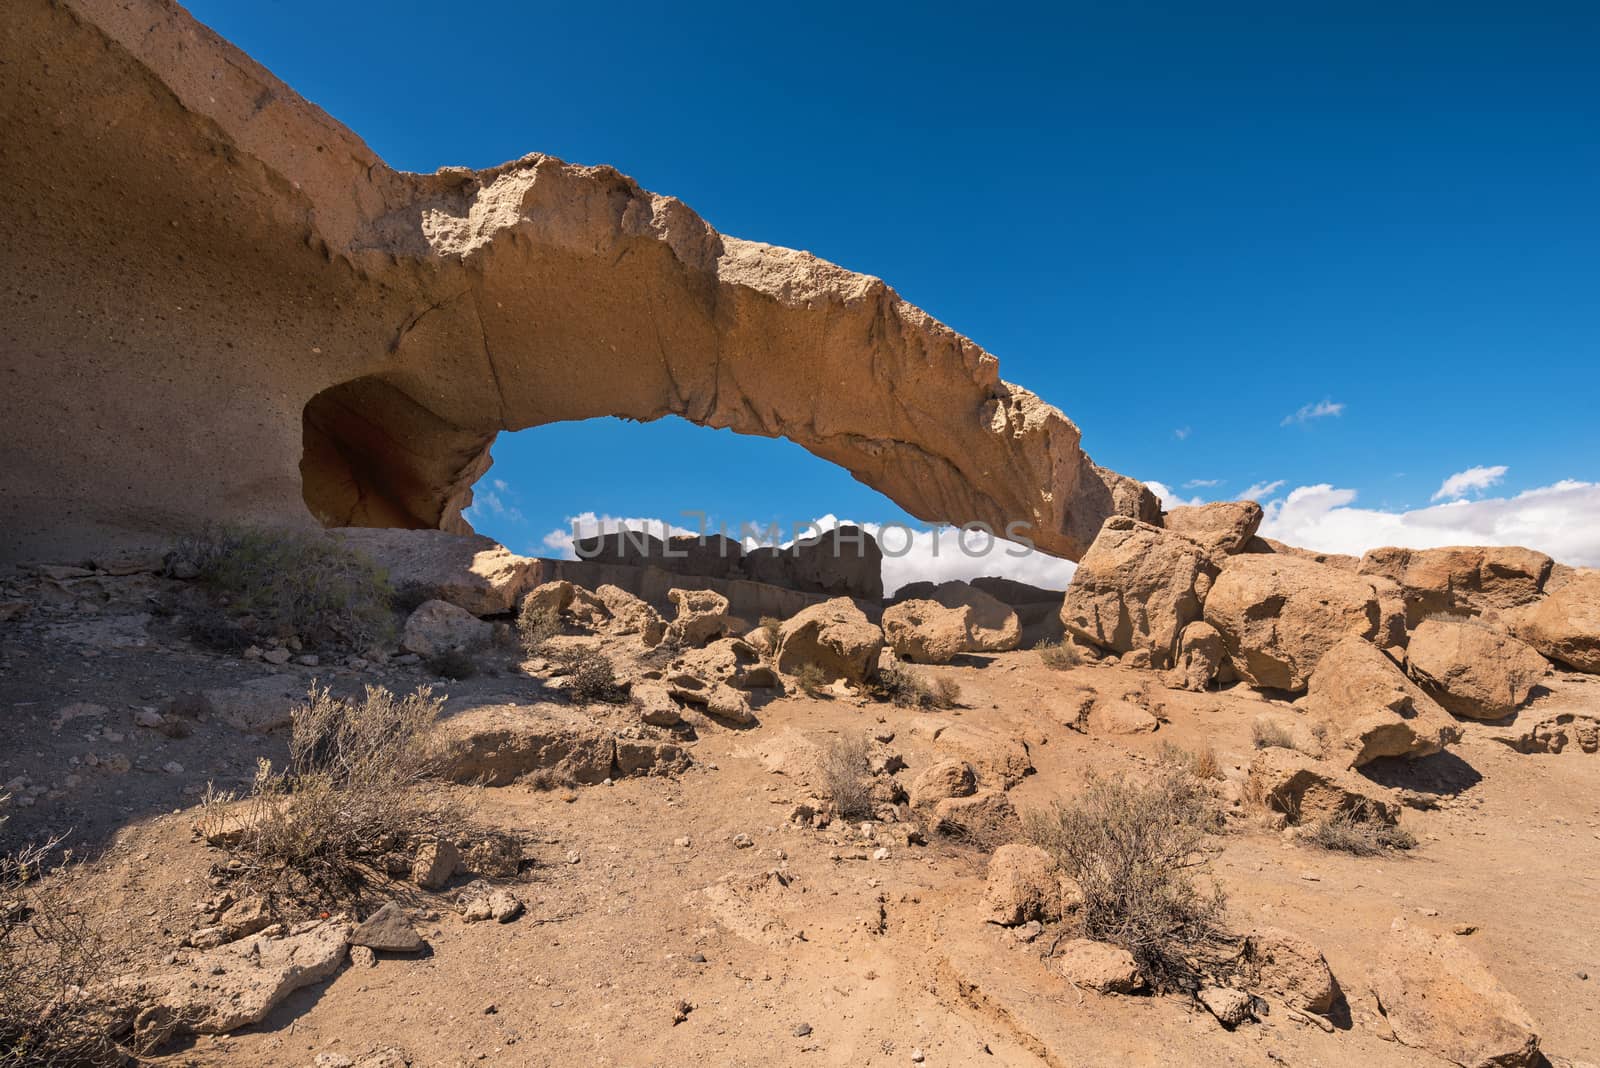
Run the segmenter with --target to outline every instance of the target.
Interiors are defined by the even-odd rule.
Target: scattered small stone
[[[288,663],[291,658],[291,652],[287,648],[280,647],[268,650],[262,653],[262,660],[273,665],[283,665]]]
[[[700,964],[707,963],[707,959],[704,954],[697,952],[689,955],[687,958],[690,962]]]
[[[1458,923],[1453,926],[1452,930],[1455,935],[1462,936],[1468,936],[1474,934],[1479,929],[1476,925],[1468,923]]]
[[[1208,987],[1199,991],[1197,998],[1226,1030],[1232,1030],[1240,1024],[1251,1018],[1251,999],[1249,995],[1241,991],[1228,988]]]
[[[1416,911],[1421,915],[1427,917],[1437,917],[1441,914],[1437,909],[1425,907],[1419,907]]]
[[[1300,873],[1300,878],[1304,881],[1313,882],[1317,882],[1321,881],[1321,876],[1313,872],[1305,871]]]
[[[890,851],[884,847],[879,847],[873,853],[871,858],[875,861],[883,861],[889,859],[890,855]]]
[[[401,908],[394,901],[389,901],[353,930],[349,937],[350,944],[387,952],[417,952],[426,948],[427,944],[417,933]]]
[[[435,891],[442,889],[461,866],[461,854],[453,843],[441,840],[425,842],[419,847],[412,864],[412,880],[419,887],[426,890]]]
[[[737,849],[745,849],[753,847],[755,843],[753,839],[748,833],[740,832],[733,837],[732,842],[733,846]]]
[[[923,1063],[925,1060],[925,1052],[920,1048],[915,1048],[911,1051],[910,1058],[914,1063]]]
[[[1025,944],[1031,943],[1043,934],[1043,926],[1041,922],[1034,920],[1023,924],[1013,929],[1012,933],[1016,940]]]
[[[675,1003],[672,1022],[674,1026],[685,1021],[694,1008],[692,1004],[685,1000],[680,999]]]
[[[140,707],[134,712],[133,721],[136,726],[149,729],[160,729],[164,723],[164,717],[154,709],[149,707]]]
[[[1582,970],[1580,970],[1575,973],[1577,978],[1581,981],[1587,981],[1589,978],[1589,972]]]
[[[183,774],[184,770],[184,766],[180,763],[176,761],[170,761],[163,765],[162,770],[166,773],[174,776]]]
[[[687,836],[676,838],[673,844],[680,848],[690,848],[692,844],[691,838]]]
[[[377,960],[375,953],[369,946],[351,946],[350,953],[350,958],[352,965],[358,968],[370,968],[376,966]]]
[[[802,1022],[794,1027],[792,1034],[798,1038],[803,1038],[812,1034],[813,1029],[810,1024]]]
[[[295,662],[300,665],[310,667],[316,667],[320,665],[320,659],[317,655],[311,654],[304,654],[295,658]]]

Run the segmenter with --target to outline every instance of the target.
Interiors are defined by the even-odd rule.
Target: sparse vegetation
[[[1156,990],[1191,989],[1223,964],[1228,936],[1222,925],[1226,903],[1220,887],[1203,888],[1200,881],[1210,865],[1204,837],[1213,817],[1200,786],[1191,775],[1169,771],[1144,784],[1122,777],[1087,776],[1082,794],[1070,804],[1058,803],[1048,811],[1030,813],[1024,824],[1025,838],[1049,852],[1079,884],[1084,903],[1076,915],[1083,937],[1123,946],[1133,957]]]
[[[365,556],[324,533],[259,527],[214,527],[179,543],[171,558],[192,565],[200,582],[216,596],[224,623],[203,613],[192,625],[196,640],[216,647],[235,648],[243,635],[295,637],[312,646],[362,649],[391,640],[394,632],[393,593],[386,574]]]
[[[1389,824],[1377,818],[1363,806],[1318,821],[1305,830],[1301,839],[1322,849],[1362,856],[1376,856],[1391,850],[1409,850],[1416,845],[1415,837],[1398,826]]]
[[[769,650],[775,653],[779,643],[779,634],[782,622],[779,618],[769,616],[765,616],[760,619],[758,627],[768,638]]]
[[[466,650],[459,648],[450,648],[435,654],[426,661],[430,671],[443,678],[459,681],[474,677],[478,672],[477,660]]]
[[[1054,641],[1041,641],[1034,646],[1042,661],[1048,667],[1054,670],[1067,670],[1081,666],[1084,660],[1078,647],[1065,639]]]
[[[266,759],[259,760],[254,781],[244,797],[211,793],[203,800],[200,827],[208,841],[226,847],[233,856],[227,870],[252,891],[269,894],[280,901],[311,904],[356,893],[381,869],[384,855],[406,848],[423,837],[443,837],[460,829],[461,820],[450,803],[425,800],[419,788],[437,767],[431,728],[443,705],[426,686],[400,699],[382,687],[368,687],[363,698],[347,701],[315,687],[293,718],[288,769],[279,773]]]
[[[517,631],[524,652],[531,657],[546,653],[547,643],[563,631],[558,609],[551,604],[539,602],[530,596],[524,598],[519,610],[517,621]]]
[[[937,829],[941,835],[958,842],[981,853],[992,853],[1001,846],[1017,840],[1021,828],[1014,810],[997,806],[970,806],[947,816],[940,822]]]
[[[1163,743],[1158,750],[1158,758],[1162,763],[1180,770],[1202,781],[1221,780],[1223,776],[1214,750],[1209,746],[1191,751],[1170,743]]]
[[[800,666],[794,675],[796,684],[802,692],[813,698],[822,696],[829,681],[825,673],[817,664],[807,663]]]
[[[562,651],[557,659],[568,678],[566,693],[576,702],[584,703],[593,702],[618,703],[626,699],[626,690],[617,682],[614,665],[611,660],[596,648],[579,647]]]
[[[839,736],[831,740],[823,749],[822,770],[825,787],[834,804],[836,815],[844,820],[857,820],[870,817],[873,813],[869,766],[870,746],[865,736],[851,733]]]
[[[1272,748],[1297,749],[1293,737],[1289,730],[1279,723],[1264,717],[1257,717],[1252,724],[1252,742],[1257,749]]]
[[[932,681],[901,665],[895,664],[882,670],[873,688],[875,695],[902,707],[945,709],[954,708],[960,699],[960,685],[949,678],[939,678]]]

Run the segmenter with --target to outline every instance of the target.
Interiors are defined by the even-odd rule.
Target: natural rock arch
[[[393,171],[357,138],[178,8],[152,0],[23,0],[2,41],[0,134],[30,151],[0,153],[0,173],[14,204],[0,221],[0,258],[19,284],[0,296],[12,390],[0,406],[8,430],[3,555],[184,528],[211,517],[304,522],[309,508],[323,523],[465,528],[460,516],[498,431],[607,414],[645,421],[674,413],[699,424],[794,440],[929,521],[1029,522],[1042,550],[1076,559],[1110,513],[1156,518],[1156,501],[1141,484],[1095,466],[1080,448],[1078,428],[1031,392],[1000,380],[996,358],[900,298],[884,283],[799,252],[720,235],[679,200],[650,193],[609,167],[580,167],[538,154],[488,170]]]

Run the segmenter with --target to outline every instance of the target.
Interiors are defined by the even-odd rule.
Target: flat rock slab
[[[306,701],[308,684],[300,675],[278,674],[255,679],[235,686],[213,688],[203,691],[203,697],[217,717],[240,731],[264,734],[291,725],[293,710]]]
[[[647,739],[621,739],[569,706],[540,703],[488,705],[465,709],[438,720],[437,727],[443,748],[441,774],[450,781],[504,786],[531,772],[550,771],[563,781],[593,785],[614,777],[676,773],[692,763],[685,749],[674,741]]]
[[[380,952],[414,953],[427,949],[427,943],[416,931],[403,910],[394,901],[388,901],[350,933],[349,939],[350,945],[363,946]]]

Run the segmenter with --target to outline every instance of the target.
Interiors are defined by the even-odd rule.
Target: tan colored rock
[[[435,728],[440,747],[440,777],[453,782],[505,786],[532,772],[548,772],[561,781],[588,784],[599,783],[611,776],[615,750],[615,737],[579,711],[565,705],[531,704],[476,705],[442,717]]]
[[[1516,636],[1550,659],[1570,668],[1590,673],[1600,673],[1600,571],[1589,570],[1572,576],[1555,591],[1513,617],[1512,628]]]
[[[674,660],[667,676],[674,683],[683,675],[695,676],[708,682],[722,682],[736,688],[746,690],[779,686],[779,679],[771,667],[763,661],[757,649],[742,638],[724,637],[698,649],[688,649]]]
[[[675,588],[668,591],[668,596],[676,610],[675,619],[667,626],[666,639],[683,646],[697,646],[731,633],[735,627],[729,613],[729,599],[713,590],[688,590]]]
[[[386,571],[395,590],[414,599],[444,600],[480,617],[515,612],[523,594],[540,583],[544,567],[538,559],[519,556],[489,538],[467,533],[453,533],[437,530],[364,529],[340,529],[335,534],[347,544],[365,554]]]
[[[1017,648],[1021,640],[1021,626],[1017,614],[1011,607],[989,593],[961,580],[950,580],[934,586],[924,597],[948,608],[967,611],[967,652],[1002,652]]]
[[[451,650],[472,650],[487,646],[493,638],[493,626],[454,604],[440,600],[429,600],[420,605],[407,619],[404,627],[401,644],[404,650],[426,658]]]
[[[1382,757],[1417,757],[1435,754],[1459,737],[1459,729],[1443,708],[1411,681],[1385,653],[1362,638],[1348,637],[1337,643],[1319,660],[1310,681],[1303,707],[1309,718],[1326,725],[1326,736],[1331,750],[1341,754],[1348,768],[1358,767]]]
[[[1370,550],[1361,558],[1360,574],[1386,577],[1398,585],[1404,594],[1407,627],[1414,628],[1430,615],[1442,613],[1480,614],[1489,610],[1506,610],[1538,601],[1552,569],[1551,557],[1522,547],[1456,547],[1419,550],[1389,547]]]
[[[1120,947],[1078,938],[1062,944],[1046,962],[1051,969],[1076,986],[1104,994],[1129,994],[1144,988],[1144,978],[1130,953]]]
[[[920,773],[914,781],[910,792],[911,804],[917,807],[930,806],[948,798],[970,796],[976,792],[976,775],[973,768],[964,760],[948,759],[931,764]]]
[[[883,633],[849,598],[835,598],[809,607],[784,622],[779,628],[777,668],[786,674],[793,674],[808,664],[815,664],[829,679],[839,679],[858,684],[876,676],[879,653],[883,646]]]
[[[1476,956],[1451,935],[1436,936],[1397,919],[1371,974],[1371,986],[1396,1040],[1407,1046],[1426,1051],[1467,1068],[1522,1068],[1540,1063],[1538,1025],[1516,998],[1505,989]]]
[[[1091,732],[1098,734],[1129,735],[1155,732],[1160,725],[1156,716],[1146,709],[1130,701],[1120,700],[1096,701],[1088,716],[1088,725]]]
[[[883,554],[875,538],[861,527],[846,524],[811,537],[800,537],[787,547],[759,547],[744,553],[743,570],[753,580],[800,591],[878,600],[883,597],[882,568]]]
[[[565,580],[554,580],[537,585],[523,597],[519,610],[558,613],[566,611],[573,603],[576,593],[573,583]]]
[[[1015,786],[1034,770],[1028,744],[1016,734],[993,726],[962,720],[939,730],[935,742],[935,752],[943,757],[963,760],[973,767],[982,786],[1009,789]]]
[[[1518,709],[1528,698],[1533,687],[1549,673],[1549,663],[1530,646],[1477,622],[1435,617],[1423,621],[1413,632],[1407,648],[1407,663],[1412,676],[1450,712],[1473,719],[1499,719]]]
[[[708,714],[736,725],[745,725],[755,722],[755,716],[746,694],[728,683],[715,678],[706,678],[692,672],[679,672],[667,679],[670,696],[686,703],[698,706]]]
[[[1294,824],[1313,824],[1339,815],[1349,815],[1393,825],[1399,818],[1399,806],[1382,795],[1382,789],[1355,774],[1318,761],[1298,752],[1274,747],[1258,751],[1249,767],[1247,794],[1262,799],[1269,811],[1285,813]]]
[[[1276,540],[1259,536],[1251,538],[1244,551],[1255,554],[1274,554],[1288,556],[1354,573],[1360,569],[1360,557],[1343,554],[1328,553],[1292,546]]]
[[[1246,940],[1245,957],[1250,973],[1252,990],[1271,997],[1289,1007],[1325,1015],[1334,1005],[1338,991],[1334,978],[1321,952],[1307,940],[1287,931],[1264,926],[1250,932]]]
[[[1184,627],[1179,638],[1175,664],[1168,674],[1168,685],[1195,692],[1203,692],[1207,690],[1227,658],[1221,634],[1212,626],[1202,620],[1197,620]]]
[[[932,822],[940,832],[960,838],[970,838],[985,844],[1011,841],[1021,832],[1020,819],[1008,795],[1003,790],[983,789],[969,796],[948,798],[935,803]]]
[[[1205,600],[1205,620],[1219,631],[1237,676],[1255,686],[1293,691],[1304,690],[1319,659],[1344,637],[1355,636],[1371,641],[1390,631],[1375,586],[1362,577],[1297,558],[1275,554],[1244,554],[1228,558]]]
[[[595,591],[595,598],[604,605],[610,616],[607,626],[608,632],[615,634],[638,634],[644,645],[653,647],[662,641],[666,633],[666,624],[653,607],[642,599],[614,585],[602,584]]]
[[[1155,668],[1162,671],[1172,666],[1182,630],[1199,617],[1216,568],[1203,546],[1187,537],[1125,517],[1112,516],[1081,561],[1066,592],[1060,618],[1068,633],[1103,649],[1122,654],[1144,650]]]
[[[981,907],[986,921],[1003,926],[1013,926],[1032,921],[1051,923],[1058,921],[1069,911],[1081,903],[1081,894],[1075,884],[1048,853],[1036,846],[1017,843],[1000,845],[991,856],[988,864],[986,885]]]
[[[1212,986],[1201,988],[1195,997],[1213,1016],[1224,1029],[1231,1030],[1252,1018],[1250,996],[1244,992],[1233,988]]]
[[[418,847],[411,869],[412,881],[423,890],[436,891],[443,889],[462,866],[462,857],[456,845],[446,840],[431,840],[423,843]]]
[[[158,0],[89,1],[70,7],[20,0],[0,47],[9,92],[0,141],[42,148],[0,160],[0,186],[7,190],[0,272],[32,283],[0,294],[7,387],[0,395],[0,557],[13,561],[142,542],[215,518],[467,530],[461,517],[499,431],[609,414],[643,421],[677,414],[697,424],[793,440],[929,521],[1031,522],[1030,537],[1044,551],[1077,557],[1112,512],[1156,517],[1156,499],[1141,485],[1095,466],[1081,448],[1079,428],[1035,395],[1001,380],[997,359],[871,278],[797,251],[720,235],[679,200],[651,193],[611,167],[575,166],[538,153],[483,171],[396,172],[352,133],[178,7]],[[105,101],[119,101],[117,122],[106,122]]]
[[[884,610],[882,624],[886,639],[898,659],[913,663],[945,664],[967,649],[971,610],[965,605],[952,609],[933,600],[911,600],[898,602]]]
[[[1165,513],[1161,525],[1166,529],[1186,536],[1198,542],[1214,554],[1234,554],[1244,551],[1258,529],[1263,517],[1263,510],[1258,502],[1247,501],[1217,502],[1196,506],[1179,506]]]
[[[637,709],[643,722],[652,726],[671,727],[678,725],[682,720],[681,708],[671,695],[670,688],[664,682],[642,681],[633,684],[629,691],[632,705]]]

